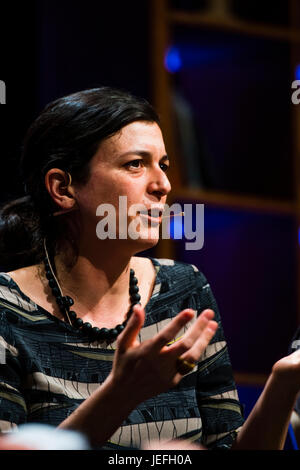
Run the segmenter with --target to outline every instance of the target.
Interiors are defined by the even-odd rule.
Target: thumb
[[[133,311],[123,332],[119,337],[118,344],[118,348],[120,352],[123,352],[129,348],[135,346],[138,341],[137,336],[143,325],[145,320],[145,311],[140,305],[136,305],[133,307]]]

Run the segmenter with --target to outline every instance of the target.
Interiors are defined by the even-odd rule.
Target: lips
[[[160,223],[163,211],[164,210],[160,207],[151,207],[151,208],[147,210],[141,211],[139,213],[140,216],[145,217],[150,221],[156,223]]]
[[[162,214],[162,211],[157,209],[152,210],[152,209],[144,213],[142,212],[143,215],[147,215],[151,217],[158,218],[160,218]]]
[[[163,211],[160,207],[150,207],[152,208],[144,211],[140,211],[139,215],[146,217],[150,220],[157,222],[161,222],[161,218]]]
[[[140,214],[145,215],[147,215],[154,218],[159,218],[162,216],[163,210],[165,208],[158,206],[151,206],[151,207],[143,211],[140,211]]]

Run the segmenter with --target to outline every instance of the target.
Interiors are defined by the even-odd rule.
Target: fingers
[[[185,353],[182,353],[180,357],[184,360],[194,362],[198,361],[201,356],[215,334],[216,330],[217,330],[218,326],[217,322],[213,321],[209,321],[203,330],[201,334],[198,339],[194,342],[193,346],[188,349]]]
[[[186,345],[190,347],[198,340],[202,333],[208,326],[209,322],[212,322],[211,325],[212,326],[217,322],[213,322],[214,315],[214,314],[213,310],[209,309],[205,309],[199,316],[196,321],[186,332],[183,338],[184,341]]]
[[[218,326],[217,322],[213,321],[214,316],[214,312],[208,308],[202,312],[194,324],[189,328],[181,339],[181,340],[176,342],[170,347],[175,354],[187,360],[198,360],[214,335]]]
[[[213,321],[214,311],[207,309],[201,313],[195,322],[185,333],[183,337],[168,347],[168,354],[174,358],[178,358],[179,356],[183,359],[190,361],[197,361],[200,357],[214,335],[218,326],[217,322]],[[146,349],[151,355],[159,353],[170,341],[174,340],[182,328],[194,318],[195,312],[191,309],[186,309],[180,313],[152,339],[141,344],[145,354]],[[139,345],[137,337],[144,323],[145,317],[144,309],[140,305],[136,305],[126,327],[118,339],[118,349],[120,353],[124,353],[128,349]]]
[[[152,346],[154,350],[159,350],[168,343],[175,338],[178,332],[194,317],[195,313],[192,309],[186,309],[178,314],[172,321],[159,332],[153,340]]]
[[[124,330],[121,334],[118,339],[118,348],[121,353],[136,344],[134,344],[137,340],[137,336],[143,325],[145,320],[145,313],[143,308],[139,305],[135,305],[132,313]]]

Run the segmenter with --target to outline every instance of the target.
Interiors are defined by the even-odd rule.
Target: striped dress
[[[152,295],[146,307],[146,319],[139,336],[141,341],[151,338],[184,308],[192,308],[199,313],[206,308],[212,308],[219,325],[217,332],[203,354],[195,369],[183,378],[177,386],[142,403],[131,413],[103,448],[121,450],[137,448],[153,439],[186,439],[210,448],[230,448],[243,421],[223,331],[217,306],[210,287],[204,276],[195,266],[170,260],[150,258],[156,270],[156,279]],[[78,407],[81,402],[91,395],[110,373],[116,344],[90,343],[83,333],[53,316],[26,296],[8,274],[0,273],[0,432],[14,431],[19,424],[28,422],[41,423],[57,426]],[[186,330],[185,326],[173,340],[178,340]]]

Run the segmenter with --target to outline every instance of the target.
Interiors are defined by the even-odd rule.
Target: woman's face
[[[161,218],[159,214],[162,210],[171,187],[166,174],[169,163],[161,131],[156,123],[137,121],[126,126],[118,133],[102,142],[90,163],[90,174],[89,181],[83,186],[76,188],[75,197],[80,211],[83,234],[92,237],[96,236],[96,226],[100,229],[97,233],[97,239],[104,226],[98,224],[107,219],[108,212],[104,212],[105,206],[99,209],[104,204],[110,204],[115,210],[116,239],[124,238],[125,229],[128,228],[127,238],[132,240],[131,232],[139,233],[138,239],[134,241],[142,250],[154,245],[158,241]],[[127,212],[124,219],[124,213],[122,209],[126,202]],[[107,225],[106,231],[110,232],[113,225]],[[152,209],[152,218],[147,212]],[[122,223],[121,230],[118,223]]]

